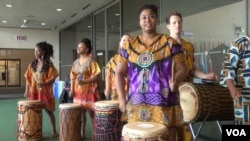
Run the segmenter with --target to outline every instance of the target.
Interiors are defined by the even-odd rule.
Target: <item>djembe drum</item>
[[[42,137],[42,113],[43,103],[39,101],[35,101],[19,101],[18,104],[18,109],[17,128],[17,139],[20,141],[37,141],[41,139]]]
[[[133,123],[128,123],[123,126],[122,133],[122,141],[167,141],[168,139],[168,130],[166,126],[162,124],[158,123],[150,122],[131,122]]]
[[[185,82],[179,85],[180,103],[181,106],[183,111],[183,118],[184,122],[189,123],[196,121],[203,121],[207,117],[206,121],[220,120],[224,121],[225,120],[234,120],[234,113],[233,100],[230,95],[228,88],[226,88],[217,84],[210,83],[204,84],[200,83],[198,84],[194,84],[189,82]]]
[[[119,110],[119,103],[118,101],[114,101],[110,100],[112,101],[101,101],[95,102],[95,130],[94,128],[95,134],[95,139],[98,141],[119,141],[121,138],[122,123],[120,120],[121,116],[121,112]]]
[[[60,132],[60,141],[81,141],[81,116],[82,110],[80,105],[79,104],[69,103],[59,104],[59,114]]]

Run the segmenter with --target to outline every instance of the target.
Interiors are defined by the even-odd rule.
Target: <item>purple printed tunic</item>
[[[155,40],[151,46],[146,48],[142,42],[140,36],[133,38],[130,42],[125,44],[120,53],[122,57],[124,57],[127,61],[128,68],[129,88],[128,102],[136,105],[144,103],[149,105],[162,106],[166,107],[179,104],[178,94],[170,91],[169,81],[172,77],[172,60],[176,58],[182,58],[181,60],[185,60],[182,57],[184,57],[181,46],[175,42],[172,38],[168,36],[163,34],[159,34],[157,39]]]

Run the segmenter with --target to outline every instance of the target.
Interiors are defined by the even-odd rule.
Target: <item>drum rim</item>
[[[206,121],[225,120],[233,120],[234,118],[233,102],[231,97],[229,93],[231,92],[226,88],[218,84],[207,84],[197,83],[184,82],[186,83],[181,83],[184,84],[189,83],[196,92],[198,102],[197,106],[199,106],[198,112],[196,114],[193,119],[183,121],[186,123],[191,123],[196,121],[200,122],[205,120],[206,117]],[[205,87],[207,86],[211,86],[211,88]],[[207,115],[208,113],[209,111],[209,115]],[[230,107],[231,105],[231,108],[227,108]],[[228,106],[223,106],[226,105]]]
[[[20,102],[19,100],[17,104],[20,105],[26,105],[39,104],[39,105],[42,104],[40,105],[44,104],[40,101],[38,100],[20,100]]]
[[[60,105],[59,103],[59,108],[62,109],[68,109],[77,108],[81,108],[81,105],[76,103],[61,103]]]
[[[167,127],[163,124],[152,122],[131,122],[133,123],[128,123],[123,126],[122,132],[122,136],[124,137],[128,137],[132,139],[143,138],[149,138],[158,136],[160,134],[168,132],[168,131]],[[147,128],[148,130],[133,129],[130,127],[136,127],[134,126],[138,125],[141,124],[151,124],[155,126],[151,129]],[[141,131],[143,134],[144,135],[139,135],[139,134],[135,132]],[[131,131],[128,131],[129,130]]]
[[[200,103],[201,99],[200,94],[198,90],[193,83],[189,82],[182,82],[179,86],[178,90],[179,90],[179,96],[181,94],[179,89],[183,86],[184,85],[191,85],[191,86],[195,92],[197,99],[196,101],[197,103],[198,108],[201,107],[201,101]],[[191,123],[197,120],[198,119],[197,115],[200,115],[201,111],[199,110],[197,110],[195,116],[190,120],[184,120],[184,115],[183,118],[183,122],[187,123]],[[181,104],[181,101],[180,102]]]
[[[115,109],[119,107],[119,101],[117,100],[103,100],[95,102],[94,106],[96,110],[97,109],[104,109],[111,108],[111,109],[115,108]]]

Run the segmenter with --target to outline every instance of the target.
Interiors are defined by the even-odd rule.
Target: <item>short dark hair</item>
[[[80,42],[85,44],[88,49],[88,53],[91,53],[92,49],[92,47],[91,40],[87,38],[83,38]]]
[[[158,17],[158,7],[154,4],[144,4],[139,8],[138,15],[140,15],[143,10],[148,9],[152,10],[154,13],[157,19]]]

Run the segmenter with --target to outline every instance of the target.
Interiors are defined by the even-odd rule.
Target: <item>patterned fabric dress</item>
[[[91,109],[93,110],[95,101],[97,101],[101,99],[100,92],[98,86],[98,82],[91,83],[80,85],[78,83],[77,79],[88,79],[92,76],[94,75],[98,75],[100,73],[100,69],[98,64],[97,63],[93,58],[89,57],[87,62],[82,65],[79,64],[79,59],[75,60],[72,66],[70,74],[70,78],[75,81],[74,90],[74,95],[73,102],[79,104],[81,104],[84,108]]]
[[[117,54],[113,56],[106,65],[106,78],[108,77],[110,78],[111,94],[111,100],[118,100],[118,96],[115,83],[115,71],[117,64],[120,59],[121,56],[118,54]],[[127,80],[126,78],[125,88],[126,94],[128,90]]]
[[[236,86],[240,89],[241,89],[241,94],[242,96],[237,99],[234,100],[235,121],[235,124],[244,125],[250,125],[250,95],[250,74],[249,76],[250,68],[250,39],[247,37],[242,37],[238,39],[237,39],[230,44],[230,48],[226,55],[225,60],[223,63],[222,68],[220,80],[220,84],[224,86],[226,86],[225,80],[229,79],[234,80]]]
[[[194,49],[193,44],[192,44],[189,42],[183,39],[181,39],[181,43],[186,59],[186,65],[189,72],[188,77],[186,81],[193,82],[195,68],[194,67]]]
[[[46,72],[33,71],[33,70],[29,64],[29,66],[26,71],[25,75],[26,81],[29,87],[29,95],[28,99],[31,100],[38,100],[42,102],[43,102],[44,106],[45,109],[49,111],[54,111],[55,109],[55,100],[53,90],[53,84],[45,86],[41,87],[43,88],[38,88],[37,85],[37,83],[44,83],[56,78],[59,74],[58,70],[51,64],[49,68]]]
[[[172,76],[171,67],[172,69],[172,59],[175,63],[184,61],[184,55],[182,51],[181,46],[174,41],[171,37],[163,34],[158,34],[153,43],[149,47],[145,47],[142,41],[141,36],[137,36],[132,39],[129,43],[125,43],[125,44],[121,50],[122,61],[123,59],[127,60],[128,69],[129,87],[129,91],[127,105],[128,118],[128,122],[143,121],[147,121],[164,124],[167,126],[182,126],[182,111],[179,104],[179,98],[178,93],[172,92],[170,90],[169,81]]]
[[[121,60],[121,56],[119,54],[115,54],[109,61],[106,65],[106,80],[108,76],[110,79],[110,81],[111,85],[110,83],[111,88],[110,99],[113,100],[118,100],[118,95],[115,82],[115,71],[119,60]],[[123,113],[120,119],[122,121],[127,122],[128,118],[126,113]],[[127,98],[128,88],[128,81],[126,77],[125,80],[125,92]]]
[[[195,68],[194,67],[194,49],[193,45],[189,42],[183,39],[181,39],[181,43],[186,59],[186,64],[189,74],[188,72],[188,76],[186,82],[190,82],[192,83],[193,81]],[[194,140],[192,138],[192,134],[188,124],[186,124],[184,123],[183,129],[179,131],[178,139],[179,138],[183,138],[180,140],[186,141],[190,141]]]

